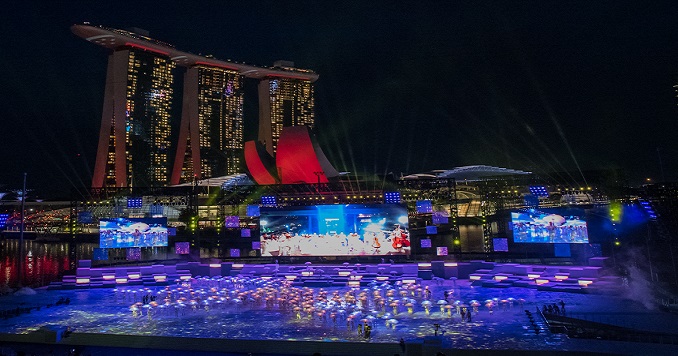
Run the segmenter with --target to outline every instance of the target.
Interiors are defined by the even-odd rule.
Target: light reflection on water
[[[71,304],[46,308],[16,317],[0,321],[0,333],[28,333],[48,324],[68,326],[75,332],[160,336],[242,339],[319,341],[317,340],[352,341],[363,340],[354,329],[349,332],[345,319],[336,322],[304,317],[298,320],[292,311],[268,310],[264,307],[239,307],[229,305],[221,309],[186,311],[184,315],[172,313],[156,314],[150,319],[145,316],[133,318],[129,308],[133,301],[121,301],[111,289],[91,289],[93,290],[41,291],[35,296],[21,297],[5,297],[1,300],[4,310],[25,303],[22,307],[52,304],[58,297],[70,297]],[[536,334],[532,329],[528,329],[529,322],[523,310],[534,311],[537,306],[563,300],[569,311],[590,308],[592,304],[614,309],[614,305],[620,306],[623,301],[611,301],[609,297],[551,292],[539,292],[529,289],[516,288],[498,289],[476,288],[465,285],[455,289],[451,300],[459,299],[465,302],[475,299],[482,301],[488,299],[525,298],[525,304],[521,307],[516,301],[512,308],[495,308],[492,314],[482,305],[472,322],[462,322],[457,314],[450,318],[435,305],[428,316],[418,304],[413,314],[402,312],[392,317],[399,322],[395,329],[387,328],[384,320],[376,319],[370,342],[397,342],[401,337],[408,340],[434,335],[434,323],[438,323],[445,343],[450,346],[460,348],[525,349],[562,349],[567,344],[566,339],[556,335]],[[434,302],[442,297],[444,290],[452,289],[452,285],[440,286],[430,285]],[[331,294],[335,289],[343,294],[348,288],[324,288]],[[157,291],[164,288],[158,287],[152,290]]]

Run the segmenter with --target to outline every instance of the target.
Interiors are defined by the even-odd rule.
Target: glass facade
[[[167,185],[169,177],[168,151],[171,145],[170,141],[171,127],[170,123],[173,94],[173,69],[177,65],[168,58],[164,58],[148,52],[137,50],[130,50],[128,59],[125,126],[127,179],[128,186],[142,186],[147,187]]]
[[[187,182],[195,175],[193,162],[190,156],[191,149],[196,148],[200,150],[200,175],[201,179],[240,173],[243,154],[243,91],[242,76],[235,71],[220,68],[204,66],[198,66],[198,90],[197,94],[198,116],[198,133],[199,141],[197,145],[188,138],[187,148],[183,163],[181,183]]]
[[[277,144],[283,127],[292,126],[306,125],[313,128],[314,122],[314,90],[313,83],[308,80],[304,80],[288,78],[276,78],[269,81],[269,90],[271,129],[273,148],[274,153],[277,149]]]

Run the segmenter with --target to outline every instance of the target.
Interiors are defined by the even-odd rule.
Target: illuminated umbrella
[[[566,220],[563,216],[555,214],[550,214],[541,219],[546,223],[551,223],[556,226],[559,226],[564,224]]]

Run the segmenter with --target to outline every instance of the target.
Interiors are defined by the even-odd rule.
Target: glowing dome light
[[[580,280],[579,279],[578,284],[583,287],[587,287],[594,282],[592,281],[594,280]]]
[[[77,278],[76,279],[76,284],[86,284],[90,283],[90,278],[88,277],[79,277]]]

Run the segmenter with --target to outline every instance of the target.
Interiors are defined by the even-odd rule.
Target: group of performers
[[[552,223],[546,224],[535,224],[527,222],[518,222],[513,224],[514,238],[516,242],[533,242],[556,243],[584,243],[588,242],[588,237],[586,224],[567,223],[562,225],[556,225]]]
[[[132,233],[119,230],[100,230],[100,247],[103,248],[139,247],[168,246],[168,234],[166,229],[160,229],[160,231],[154,231],[153,229],[145,231],[140,231],[136,229]]]
[[[297,234],[293,232],[270,233],[263,233],[261,237],[261,250],[262,256],[276,256],[351,255],[379,255],[408,254],[410,249],[410,242],[408,233],[397,224],[392,231],[366,231],[361,235],[355,232],[347,234],[343,233],[323,234]]]

